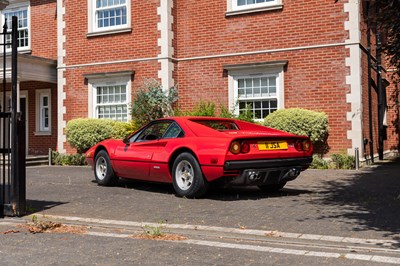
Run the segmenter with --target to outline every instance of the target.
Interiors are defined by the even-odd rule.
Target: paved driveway
[[[359,171],[329,170],[307,170],[300,175],[297,180],[290,182],[280,193],[268,194],[263,193],[256,188],[236,188],[212,190],[204,199],[190,199],[175,197],[171,185],[154,184],[122,180],[117,187],[102,187],[95,184],[92,170],[88,167],[48,167],[28,168],[27,173],[27,200],[31,211],[55,215],[84,217],[130,221],[143,221],[147,222],[219,226],[224,227],[283,231],[288,232],[368,238],[384,238],[399,239],[400,227],[400,160],[377,167],[364,169]]]

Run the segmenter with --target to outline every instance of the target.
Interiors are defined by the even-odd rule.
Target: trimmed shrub
[[[52,162],[50,162],[54,165],[75,165],[79,166],[83,165],[87,165],[85,155],[81,154],[75,154],[69,155],[65,154],[61,154],[55,151],[52,151]]]
[[[310,165],[310,169],[347,169],[347,170],[356,168],[355,167],[355,157],[350,155],[344,154],[332,154],[330,158],[328,158],[324,159],[317,155],[314,155],[313,158],[312,164]]]
[[[149,122],[159,118],[166,117],[174,115],[174,111],[172,106],[178,99],[178,92],[176,87],[171,87],[166,93],[159,82],[155,80],[147,80],[142,87],[138,89],[134,96],[134,100],[131,107],[132,116],[134,120],[137,127],[141,127]]]
[[[336,169],[354,169],[355,167],[355,157],[350,155],[344,154],[332,154],[331,157],[332,163],[334,164]]]
[[[122,138],[126,136],[130,133],[134,131],[135,127],[132,123],[109,120],[89,118],[80,118],[71,120],[67,123],[66,132],[67,140],[71,146],[77,149],[78,153],[83,153],[91,147],[101,141],[106,139],[113,138]]]
[[[319,156],[317,155],[313,155],[313,160],[310,166],[310,169],[328,169],[329,167],[329,161],[325,160]]]
[[[194,109],[193,111],[189,112],[188,113],[189,116],[204,116],[215,117],[216,115],[216,104],[212,102],[208,101],[200,101]]]
[[[197,105],[193,110],[194,111],[184,113],[183,115],[190,116],[206,116],[213,117],[230,118],[234,118],[245,121],[254,123],[253,116],[253,114],[251,110],[251,105],[248,105],[246,109],[238,116],[236,116],[225,106],[221,104],[220,104],[219,108],[219,112],[217,112],[217,107],[215,103],[210,101],[200,101]]]
[[[328,152],[329,148],[327,144],[327,139],[329,134],[328,119],[327,115],[323,112],[319,112],[297,108],[293,108],[289,109],[284,109],[278,110],[268,115],[264,120],[264,125],[270,127],[280,130],[295,134],[300,135],[308,136],[313,143],[315,153],[324,154]]]

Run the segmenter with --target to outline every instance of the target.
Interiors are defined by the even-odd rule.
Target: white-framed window
[[[117,76],[106,78],[102,78],[100,73],[99,76],[93,75],[87,75],[92,78],[88,78],[89,90],[89,117],[104,119],[110,119],[118,121],[126,121],[130,120],[131,116],[129,112],[129,105],[131,102],[131,75]]]
[[[286,61],[275,62],[253,65],[237,65],[227,66],[228,73],[229,95],[230,95],[229,100],[230,107],[233,107],[234,114],[237,116],[244,112],[250,111],[253,115],[253,119],[256,121],[262,121],[266,116],[275,111],[284,107],[284,95],[283,68],[286,63]]]
[[[51,131],[51,90],[49,89],[43,89],[39,90],[36,90],[36,133],[39,134],[44,133],[44,134],[52,132]]]
[[[30,2],[22,2],[21,3],[11,4],[4,10],[2,12],[2,26],[7,19],[8,32],[11,32],[12,26],[12,17],[15,16],[18,18],[18,50],[29,50],[30,48],[31,37],[30,30]],[[6,42],[11,42],[11,35],[6,35]],[[11,45],[6,48],[11,48]]]
[[[99,85],[95,86],[95,110],[94,108],[96,118],[105,119],[110,119],[120,121],[128,121],[128,109],[127,102],[128,104],[127,93],[127,84],[118,84],[118,83],[114,85]]]
[[[118,32],[126,29],[130,30],[131,18],[130,4],[130,0],[88,0],[89,9],[89,33],[96,33],[103,32],[111,33],[115,31]]]
[[[280,9],[282,8],[282,0],[227,0],[228,10],[227,15],[233,14],[240,14],[250,12],[256,12],[265,10]]]
[[[264,119],[268,115],[274,111],[278,110],[278,91],[277,87],[279,84],[279,75],[260,75],[256,76],[234,76],[235,87],[235,91],[237,102],[238,108],[238,115],[249,110],[253,113],[253,119],[258,120]]]

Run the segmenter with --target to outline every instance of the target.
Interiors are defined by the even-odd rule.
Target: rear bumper
[[[229,161],[225,162],[224,167],[225,170],[233,170],[256,169],[276,168],[285,167],[299,167],[308,168],[312,161],[312,157],[303,157],[301,158],[295,158],[273,159],[254,160],[240,161]]]
[[[238,176],[229,179],[229,183],[233,185],[257,185],[280,184],[296,179],[300,173],[302,171],[309,167],[312,161],[312,157],[304,157],[302,158],[278,159],[259,160],[243,161],[229,161],[225,163],[224,170],[236,170],[240,172]]]

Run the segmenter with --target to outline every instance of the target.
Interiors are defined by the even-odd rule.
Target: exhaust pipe
[[[291,169],[284,175],[283,179],[288,179],[290,180],[295,179],[298,175],[299,177],[300,172],[301,171],[297,168],[293,168]]]

